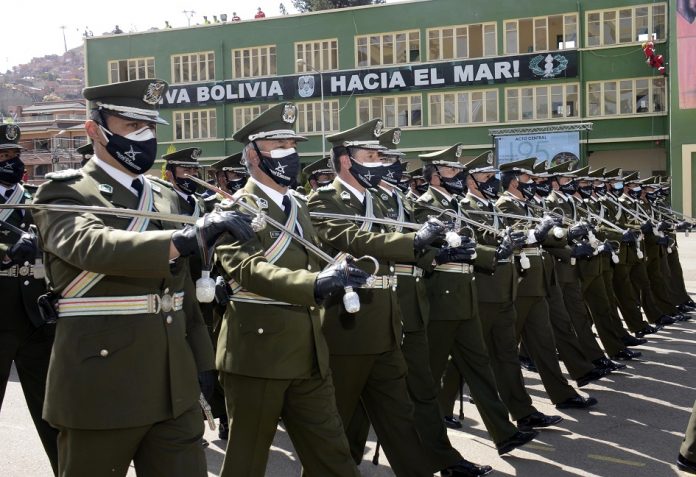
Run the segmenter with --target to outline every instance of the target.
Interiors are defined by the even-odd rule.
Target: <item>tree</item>
[[[376,4],[381,4],[385,3],[385,0],[292,0],[293,6],[300,12],[307,12],[323,10],[334,9],[358,6],[362,6]]]

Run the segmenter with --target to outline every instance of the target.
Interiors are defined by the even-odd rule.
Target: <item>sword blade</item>
[[[189,216],[167,213],[141,211],[132,209],[120,208],[114,208],[98,206],[88,206],[68,204],[0,204],[0,210],[7,209],[42,210],[52,212],[67,212],[85,214],[106,215],[124,217],[138,217],[176,223],[195,224],[197,219]]]

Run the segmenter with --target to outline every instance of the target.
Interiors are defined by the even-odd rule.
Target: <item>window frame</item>
[[[275,103],[258,103],[260,104],[244,105],[234,106],[232,109],[232,118],[234,130],[237,131],[241,129],[261,114],[272,107]],[[237,112],[240,112],[240,114],[250,113],[251,117],[250,119],[242,124],[238,124],[237,117]],[[258,108],[258,113],[254,112],[254,108]]]
[[[646,41],[651,41],[658,43],[667,41],[668,37],[669,21],[668,14],[668,6],[666,2],[658,2],[649,4],[629,5],[612,8],[592,10],[585,11],[584,44],[585,48],[609,48],[640,44]],[[654,14],[655,7],[663,7],[662,15],[664,19],[664,25],[663,38],[648,39],[640,40],[634,39],[636,34],[636,9],[648,8],[647,18],[648,26],[648,32],[656,33],[654,24],[655,12]],[[615,13],[614,21],[616,25],[615,43],[605,43],[605,37],[604,30],[605,24],[604,15],[607,13]],[[631,41],[625,42],[621,42],[621,11],[631,10]],[[598,44],[590,45],[589,16],[595,14],[599,15],[599,30],[597,34]]]
[[[668,92],[669,84],[665,77],[658,76],[651,76],[647,77],[621,78],[616,79],[597,81],[590,81],[586,82],[585,95],[586,118],[590,119],[635,118],[649,116],[663,116],[668,114],[669,110]],[[638,112],[636,107],[637,93],[636,81],[647,81],[648,85],[648,111],[642,112]],[[605,83],[615,83],[616,113],[612,114],[606,114],[605,100]],[[627,91],[622,88],[622,82],[628,82],[629,80],[632,84],[631,89],[631,96],[633,99],[630,113],[621,113],[622,105],[621,101],[622,91]],[[600,101],[600,113],[596,115],[590,114],[590,87],[600,85],[599,93]],[[654,98],[655,96],[655,81],[661,80],[663,84],[662,91],[662,96],[664,100],[662,110],[655,110]]]
[[[453,25],[449,25],[438,27],[427,28],[425,31],[425,36],[427,56],[426,62],[447,61],[451,61],[464,59],[489,58],[497,56],[498,48],[498,32],[497,28],[498,24],[495,20],[491,22],[485,22]],[[469,28],[473,26],[481,26],[481,44],[482,56],[471,56],[471,32]],[[453,29],[453,34],[452,38],[453,44],[453,54],[452,58],[446,58],[442,56],[443,42],[443,31],[447,29]],[[462,28],[466,28],[466,44],[467,56],[461,56],[455,51],[457,48],[456,31]],[[486,26],[494,26],[494,53],[490,55],[486,55],[486,34],[485,30]],[[430,38],[431,32],[439,31],[438,41],[440,52],[439,58],[432,58],[430,50]]]
[[[258,45],[239,48],[232,48],[231,53],[232,79],[247,79],[256,78],[273,77],[278,75],[277,63],[278,53],[278,48],[276,44],[268,44],[264,45]],[[244,67],[244,52],[248,52],[249,64],[250,71],[254,69],[253,62],[255,58],[261,59],[261,49],[267,49],[266,59],[266,67],[268,74],[251,75],[246,76],[237,71],[237,67],[235,59],[235,53],[240,52],[240,65],[243,73]],[[259,62],[258,67],[259,71],[262,71],[261,62]],[[274,48],[274,54],[270,55],[270,48]],[[270,57],[274,56],[274,61],[271,63]]]
[[[422,38],[420,29],[406,30],[357,35],[354,36],[354,64],[356,68],[366,68],[401,65],[423,63]],[[392,44],[393,50],[392,56],[396,60],[396,35],[403,34],[407,35],[406,62],[403,63],[399,62],[384,63],[384,37],[390,34],[393,38]],[[371,38],[376,36],[380,37],[380,64],[370,64],[370,57],[369,50],[371,43]],[[419,60],[414,61],[410,61],[410,50],[407,48],[411,41],[410,35],[414,33],[418,35]],[[359,65],[359,48],[358,43],[363,37],[366,41],[368,52],[367,65]]]
[[[338,38],[326,38],[328,39],[323,39],[304,41],[300,41],[294,42],[294,51],[296,60],[302,58],[310,65],[318,71],[323,72],[332,71],[336,71],[340,69],[339,65],[340,61],[339,46]],[[334,67],[327,67],[323,64],[324,60],[323,49],[319,48],[320,58],[320,65],[315,65],[313,61],[309,61],[301,56],[300,57],[299,47],[308,45],[321,44],[326,42],[335,43],[335,52],[336,50],[335,59],[336,63]],[[306,64],[301,67],[295,62],[295,74],[310,73],[313,71],[308,68]],[[333,60],[331,53],[332,49],[330,47],[329,52],[329,62]],[[313,56],[316,51],[312,48]]]
[[[215,61],[215,50],[205,51],[175,54],[170,56],[170,64],[172,84],[192,84],[206,82],[215,81],[216,72]],[[175,59],[180,57],[183,61],[184,56],[189,58],[189,80],[180,81],[176,81],[175,66]],[[200,79],[201,66],[200,55],[206,55],[205,63],[208,65],[212,63],[212,77],[208,77],[204,79]],[[191,69],[191,57],[196,54],[198,58],[196,62],[199,78],[195,81],[190,81]],[[179,66],[180,72],[183,77],[183,62],[182,60]],[[209,70],[209,65],[204,70],[206,73],[206,77]]]
[[[361,106],[361,102],[365,101],[369,101],[369,110],[372,111],[373,107],[372,100],[382,100],[379,116],[374,116],[381,118],[384,124],[384,128],[400,127],[402,129],[412,129],[424,127],[423,122],[423,116],[424,106],[422,93],[413,93],[390,95],[362,96],[356,99],[356,114],[357,124],[361,124],[373,118],[370,114],[366,120],[361,119],[360,114]],[[409,124],[405,126],[398,125],[398,102],[400,98],[408,98],[408,120]],[[413,111],[412,106],[412,98],[419,97],[421,106],[420,111],[420,124],[416,125],[411,124]],[[387,119],[385,100],[393,100],[396,106],[394,116],[396,120],[394,125],[388,124]]]
[[[433,92],[427,94],[428,114],[428,123],[427,127],[434,128],[459,127],[479,127],[483,125],[487,125],[500,123],[500,88],[489,88],[487,89],[463,89]],[[455,96],[454,107],[454,113],[455,117],[460,118],[459,105],[461,101],[458,96],[461,94],[468,94],[467,105],[467,122],[459,122],[447,123],[444,121],[445,115],[445,105],[444,96],[451,94]],[[483,115],[483,120],[480,122],[473,122],[473,100],[471,95],[475,93],[482,93]],[[495,93],[495,108],[496,119],[492,120],[488,120],[486,106],[488,93]],[[441,124],[433,124],[433,118],[434,118],[432,98],[437,96],[441,96],[440,106],[441,110],[439,114],[442,118]]]
[[[108,78],[109,84],[140,79],[151,79],[156,78],[155,69],[155,59],[154,55],[149,57],[143,57],[125,58],[107,61]],[[126,68],[129,77],[124,79],[119,78],[117,81],[113,81],[112,68],[112,64],[126,61]],[[139,61],[144,59],[146,73],[145,77],[130,78],[130,71],[131,67],[130,63]],[[151,61],[152,65],[151,69],[153,74],[151,78],[146,74],[150,69],[148,65],[148,61]],[[137,72],[138,68],[137,62],[135,66]],[[116,67],[120,70],[120,65]]]
[[[566,12],[557,14],[501,20],[503,23],[503,55],[519,55],[533,53],[560,51],[579,48],[579,22],[580,20],[578,12]],[[561,17],[563,44],[567,42],[566,37],[567,33],[566,28],[567,26],[566,17],[575,17],[575,39],[576,45],[572,48],[559,48],[555,41],[552,46],[549,41],[549,21],[551,17]],[[532,52],[520,52],[520,34],[519,23],[524,20],[530,21],[532,28]],[[537,31],[536,24],[538,20],[545,20],[545,33],[546,49],[536,49],[537,41]],[[513,52],[508,51],[507,38],[508,31],[506,26],[515,23],[515,32],[517,51]]]
[[[508,87],[503,89],[505,117],[505,123],[531,122],[566,121],[581,119],[580,111],[581,99],[580,82],[569,82],[567,83],[553,83],[531,84],[523,86]],[[562,87],[563,103],[565,109],[562,116],[554,116],[553,107],[553,92],[552,87]],[[532,89],[532,106],[533,118],[528,118],[523,117],[524,110],[523,107],[523,90]],[[547,117],[538,118],[538,100],[537,90],[541,88],[546,88]],[[567,115],[568,97],[568,86],[575,86],[577,98],[573,115]],[[510,119],[510,104],[508,101],[508,92],[513,90],[517,92],[516,106],[517,106],[518,119]]]
[[[307,136],[318,135],[340,132],[340,102],[337,97],[336,99],[329,99],[314,101],[303,101],[295,103],[297,107],[297,133]],[[309,131],[301,127],[302,124],[301,119],[306,125],[308,112],[306,108],[311,105],[313,110],[312,114],[321,122],[321,104],[328,104],[328,115],[325,111],[324,118],[323,130],[315,131],[317,130]],[[334,115],[336,120],[336,124],[334,124]],[[325,126],[328,122],[328,127]],[[320,108],[317,110],[316,106]]]
[[[211,140],[219,139],[218,135],[217,114],[216,108],[196,108],[198,109],[174,110],[172,116],[172,134],[173,142],[187,142]],[[185,121],[184,114],[198,114],[199,130],[200,131],[202,127],[201,114],[206,113],[208,125],[211,123],[211,112],[214,116],[215,122],[215,135],[210,135],[210,126],[208,126],[209,131],[207,136],[192,137],[187,137],[177,138],[177,125],[180,116],[182,121]],[[192,130],[193,126],[193,116],[190,119],[192,123],[188,129]],[[182,127],[182,131],[185,124],[183,122]]]

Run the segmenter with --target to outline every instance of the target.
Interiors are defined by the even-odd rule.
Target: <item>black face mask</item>
[[[415,188],[416,192],[422,195],[423,194],[428,191],[429,185],[428,183],[424,183],[419,185],[418,186],[417,184]]]
[[[535,196],[536,192],[536,184],[533,182],[523,183],[518,180],[518,188],[522,194],[527,200],[531,200]]]
[[[113,133],[104,127],[100,125],[107,139],[106,148],[110,155],[113,157],[129,171],[135,174],[142,174],[148,171],[154,163],[156,158],[157,145],[157,141],[152,130],[147,127],[124,136]]]
[[[188,195],[194,194],[198,189],[198,184],[191,179],[187,178],[175,177],[175,181],[177,186],[181,189],[181,191]]]
[[[579,187],[578,190],[582,198],[588,199],[592,196],[593,192],[594,189],[592,185],[587,186]]]
[[[383,178],[384,170],[384,166],[368,167],[359,163],[350,156],[351,166],[349,171],[354,178],[365,188],[375,188]]]
[[[403,174],[403,170],[402,165],[398,160],[396,162],[383,168],[383,175],[382,180],[394,186],[399,186],[399,182]]]
[[[659,196],[659,192],[657,191],[653,191],[655,192],[650,192],[646,193],[646,197],[647,199],[650,203],[654,203],[658,200]]]
[[[563,185],[559,185],[559,190],[564,193],[568,195],[573,195],[578,189],[577,184],[575,180],[571,180],[571,181]]]
[[[599,196],[605,196],[607,193],[607,189],[605,184],[601,184],[603,185],[595,187],[594,188],[595,193]]]
[[[549,181],[545,181],[536,184],[536,194],[544,198],[548,197],[550,194],[552,189],[551,185]]]
[[[18,156],[0,163],[0,182],[14,185],[20,182],[25,171],[24,163],[21,160],[19,154]]]
[[[627,193],[632,199],[637,200],[640,196],[642,192],[642,189],[638,188],[638,190],[634,190],[631,188],[629,188]]]
[[[668,188],[663,188],[665,189],[660,189],[658,192],[660,196],[665,198],[670,196],[670,189]]]
[[[410,187],[410,181],[401,181],[396,185],[398,189],[402,191],[404,194],[408,192]]]
[[[243,188],[245,185],[247,181],[247,177],[243,177],[239,179],[231,179],[227,180],[226,184],[226,188],[231,192],[233,193]]]
[[[465,182],[466,178],[466,173],[463,171],[459,171],[454,177],[450,178],[445,178],[440,175],[440,181],[443,188],[450,194],[454,195],[458,194],[461,195],[466,193],[466,186]]]
[[[271,156],[270,158],[262,154],[255,141],[251,143],[255,149],[260,160],[259,165],[260,169],[279,185],[283,187],[293,188],[297,186],[297,177],[300,171],[300,161],[299,154],[293,149],[289,154],[290,149],[281,149],[270,151]],[[283,157],[273,157],[274,155]]]
[[[475,179],[474,180],[479,191],[487,198],[491,200],[494,200],[498,198],[500,186],[500,180],[494,176],[492,176],[484,182],[480,182]]]

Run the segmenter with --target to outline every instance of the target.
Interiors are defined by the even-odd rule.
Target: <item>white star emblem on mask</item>
[[[363,176],[369,181],[371,181],[371,179],[373,176],[369,171]]]
[[[124,155],[133,161],[135,161],[135,157],[136,155],[142,153],[139,151],[135,151],[133,148],[133,146],[131,146],[130,150],[124,153]]]
[[[393,171],[389,171],[387,174],[387,177],[390,178],[394,178],[394,173]]]
[[[279,163],[274,170],[281,174],[285,174],[285,168],[288,166]]]

